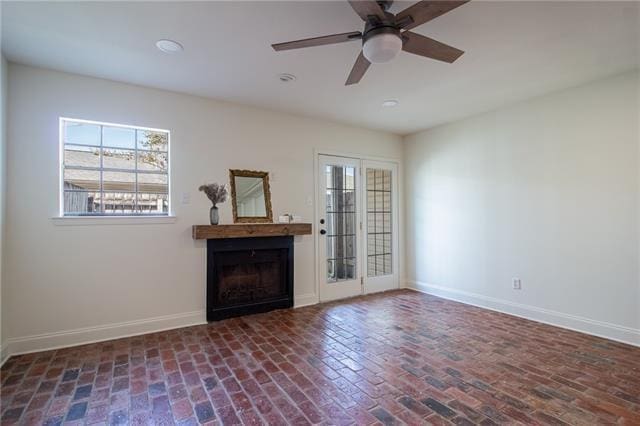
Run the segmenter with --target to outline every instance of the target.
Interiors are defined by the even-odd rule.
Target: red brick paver
[[[401,290],[292,310],[279,311],[96,344],[13,357],[1,368],[1,424],[187,424],[460,424],[640,424],[640,348],[553,327],[405,290]]]

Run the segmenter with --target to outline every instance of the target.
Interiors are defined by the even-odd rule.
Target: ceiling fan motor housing
[[[393,0],[377,0],[378,5],[386,12],[390,7],[393,3]]]
[[[386,27],[390,27],[398,29],[396,22],[396,16],[386,11],[384,13],[384,19],[378,16],[369,16],[365,23],[365,27],[363,33],[366,36],[367,33],[378,28]]]
[[[382,24],[384,25],[371,26],[369,29],[369,23],[365,27],[365,31],[362,37],[363,45],[368,40],[378,35],[383,34],[391,34],[395,35],[400,39],[400,30],[394,25],[388,25]]]

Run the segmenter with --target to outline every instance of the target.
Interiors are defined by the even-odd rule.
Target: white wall
[[[191,225],[208,221],[209,202],[196,188],[204,182],[227,182],[229,168],[270,170],[274,215],[291,211],[312,222],[314,209],[305,202],[313,193],[313,148],[400,159],[404,150],[399,136],[184,95],[18,65],[9,64],[9,78],[7,167],[6,216],[2,278],[2,338],[15,353],[204,321],[205,242],[191,240]],[[640,344],[640,172],[639,76],[635,72],[535,99],[404,138],[406,255],[409,284],[421,290],[629,342]],[[71,117],[170,129],[172,133],[172,189],[175,224],[56,226],[51,219],[58,212],[58,116]],[[296,237],[296,303],[316,303],[313,236]],[[222,223],[231,223],[230,203],[221,206]],[[522,291],[511,290],[511,278],[518,276],[524,282]],[[183,191],[191,194],[191,204],[180,204]]]
[[[405,161],[407,278],[410,285],[428,292],[640,345],[639,208],[640,199],[639,120],[639,74],[634,72],[542,97],[409,136],[405,140]],[[512,277],[522,278],[522,291],[512,290]]]
[[[205,321],[205,242],[191,240],[191,225],[208,223],[209,201],[197,189],[203,182],[228,182],[228,168],[264,170],[274,173],[270,179],[274,216],[287,212],[299,214],[307,221],[313,221],[313,206],[306,203],[314,194],[314,148],[402,159],[401,137],[338,124],[97,79],[9,64],[9,93],[8,176],[5,281],[11,351],[16,352],[132,333]],[[174,224],[78,226],[56,226],[51,219],[58,213],[58,120],[60,116],[169,129],[171,133],[171,161],[173,208],[177,220]],[[317,302],[313,236],[295,237],[295,292],[297,305]],[[232,223],[231,207],[229,201],[221,206],[221,223]],[[183,192],[191,193],[191,205],[180,204]],[[112,327],[114,323],[135,322]]]

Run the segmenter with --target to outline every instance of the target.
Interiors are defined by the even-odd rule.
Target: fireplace
[[[263,237],[207,239],[207,321],[214,321],[226,318],[284,308],[293,307],[293,236],[276,236],[274,237]]]

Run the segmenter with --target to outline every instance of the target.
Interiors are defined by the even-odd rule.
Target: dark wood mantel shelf
[[[192,235],[194,239],[213,239],[236,238],[265,237],[279,236],[310,235],[312,232],[312,225],[309,223],[239,223],[241,224],[218,225],[193,225],[192,230]]]

